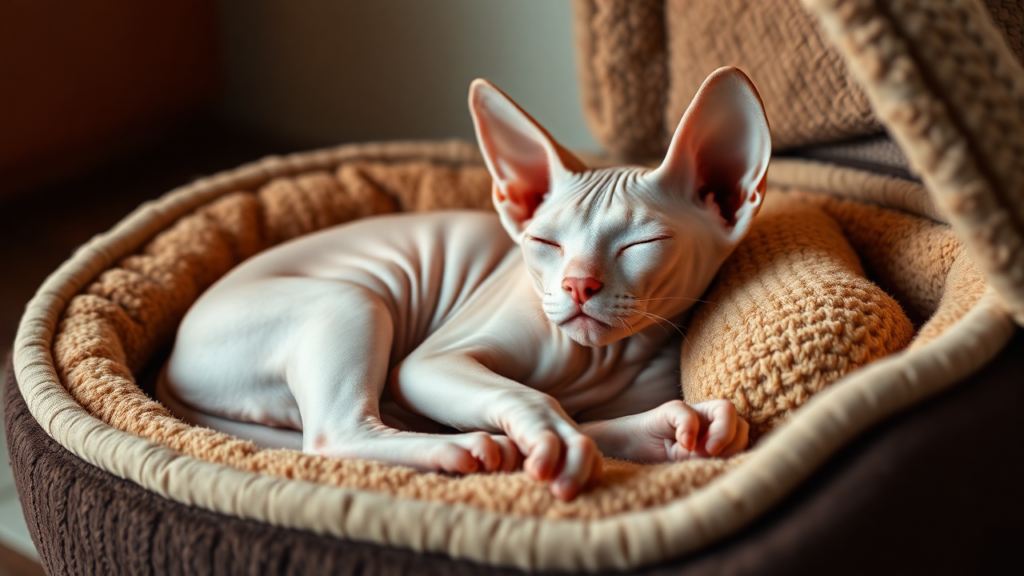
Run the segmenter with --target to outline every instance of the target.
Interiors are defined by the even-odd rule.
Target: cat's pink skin
[[[179,399],[213,418],[302,431],[301,446],[307,452],[347,458],[364,458],[456,473],[523,468],[562,498],[572,498],[601,472],[600,453],[641,462],[736,454],[746,446],[748,426],[725,400],[689,406],[679,399],[677,330],[671,325],[700,297],[761,206],[770,147],[767,124],[755,89],[740,71],[725,67],[709,77],[684,118],[661,167],[588,170],[496,88],[480,80],[471,85],[470,102],[482,151],[495,181],[494,196],[497,213],[449,212],[368,218],[288,242],[242,263],[203,295],[184,319],[165,376],[165,386]],[[460,430],[463,434],[428,433],[438,423]]]

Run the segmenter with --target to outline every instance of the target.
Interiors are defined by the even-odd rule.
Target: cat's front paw
[[[533,478],[542,481],[550,481],[550,489],[553,495],[565,501],[574,499],[586,486],[600,477],[603,465],[602,457],[594,441],[574,428],[575,427],[554,427],[526,437],[522,443],[527,454],[523,469]]]
[[[596,440],[605,454],[628,460],[642,462],[656,462],[679,461],[695,458],[720,457],[729,457],[743,450],[748,444],[749,424],[737,414],[734,406],[726,400],[716,400],[690,405],[680,400],[673,400],[647,412],[598,423],[585,427],[585,431]]]
[[[570,500],[574,498],[601,475],[603,464],[602,455],[594,441],[582,432],[556,401],[549,396],[531,391],[527,395],[517,394],[501,404],[504,408],[501,412],[501,427],[515,443],[525,458],[522,469],[535,480],[550,482],[550,489],[553,495],[563,500]]]
[[[749,423],[739,416],[733,404],[726,400],[713,400],[688,406],[684,401],[672,401],[661,406],[655,420],[655,426],[660,427],[656,433],[661,433],[669,438],[662,438],[668,460],[677,461],[693,458],[720,457],[725,458],[740,452],[747,447],[749,439]],[[671,426],[675,428],[675,434],[668,433]]]

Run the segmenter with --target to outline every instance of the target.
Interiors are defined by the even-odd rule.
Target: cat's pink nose
[[[575,277],[566,277],[562,282],[561,286],[564,291],[568,292],[574,303],[581,306],[600,290],[603,286],[602,282],[592,277],[581,278]]]

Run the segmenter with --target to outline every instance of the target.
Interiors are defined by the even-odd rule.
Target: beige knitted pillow
[[[838,223],[823,210],[789,193],[770,193],[752,229],[722,269],[706,297],[707,303],[696,309],[682,349],[681,378],[684,398],[692,403],[720,397],[731,400],[743,416],[749,420],[754,438],[777,426],[813,394],[858,367],[904,348],[914,336],[914,327],[897,302],[867,278],[854,250],[846,239]]]

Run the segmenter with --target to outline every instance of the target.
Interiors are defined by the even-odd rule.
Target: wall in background
[[[176,134],[216,97],[220,72],[216,11],[212,0],[94,0],[87,2],[36,1],[0,2],[0,198],[81,175]]]
[[[567,147],[595,151],[599,149],[584,123],[575,66],[570,2],[566,0],[385,0],[342,2],[316,0],[219,0],[225,68],[225,87],[220,109],[228,119],[305,147],[353,141],[391,139],[473,138],[472,124],[465,104],[470,80],[484,76],[506,91]]]

